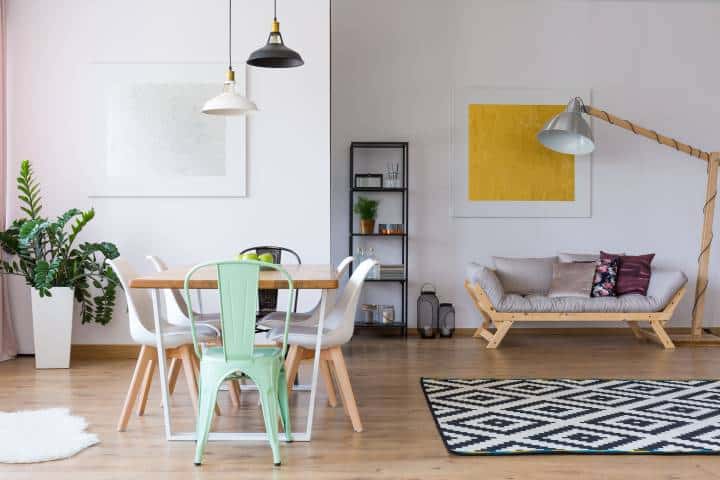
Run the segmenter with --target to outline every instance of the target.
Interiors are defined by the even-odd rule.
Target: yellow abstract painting
[[[537,141],[536,136],[548,120],[565,109],[565,105],[515,105],[469,104],[468,112],[468,201],[575,201],[575,156],[558,153],[544,147]]]

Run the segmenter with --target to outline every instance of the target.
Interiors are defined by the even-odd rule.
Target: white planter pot
[[[56,287],[51,289],[51,297],[40,297],[36,289],[31,289],[34,347],[36,368],[40,369],[47,368],[69,368],[70,362],[70,352],[72,332],[74,299],[73,289],[68,287]]]

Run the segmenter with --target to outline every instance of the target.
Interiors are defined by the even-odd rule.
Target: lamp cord
[[[232,71],[232,0],[228,0],[228,8],[229,12],[228,17],[229,26],[228,31],[228,42],[229,62],[228,69]]]
[[[274,0],[274,20],[277,21],[277,0]]]

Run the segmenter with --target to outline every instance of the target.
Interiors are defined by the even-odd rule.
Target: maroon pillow
[[[648,255],[630,256],[620,256],[619,260],[618,277],[616,287],[616,293],[618,296],[628,294],[635,294],[646,295],[651,275],[651,268],[650,266],[655,254],[646,254]]]

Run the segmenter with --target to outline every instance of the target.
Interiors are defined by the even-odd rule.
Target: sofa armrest
[[[686,284],[688,280],[685,274],[681,271],[677,271],[658,269],[652,269],[647,294],[647,296],[655,298],[659,307],[663,310],[673,298],[678,291]]]
[[[479,285],[487,296],[492,304],[493,308],[497,309],[505,295],[504,289],[497,275],[493,269],[484,266],[476,263],[470,263],[466,269],[466,280],[471,283]]]

